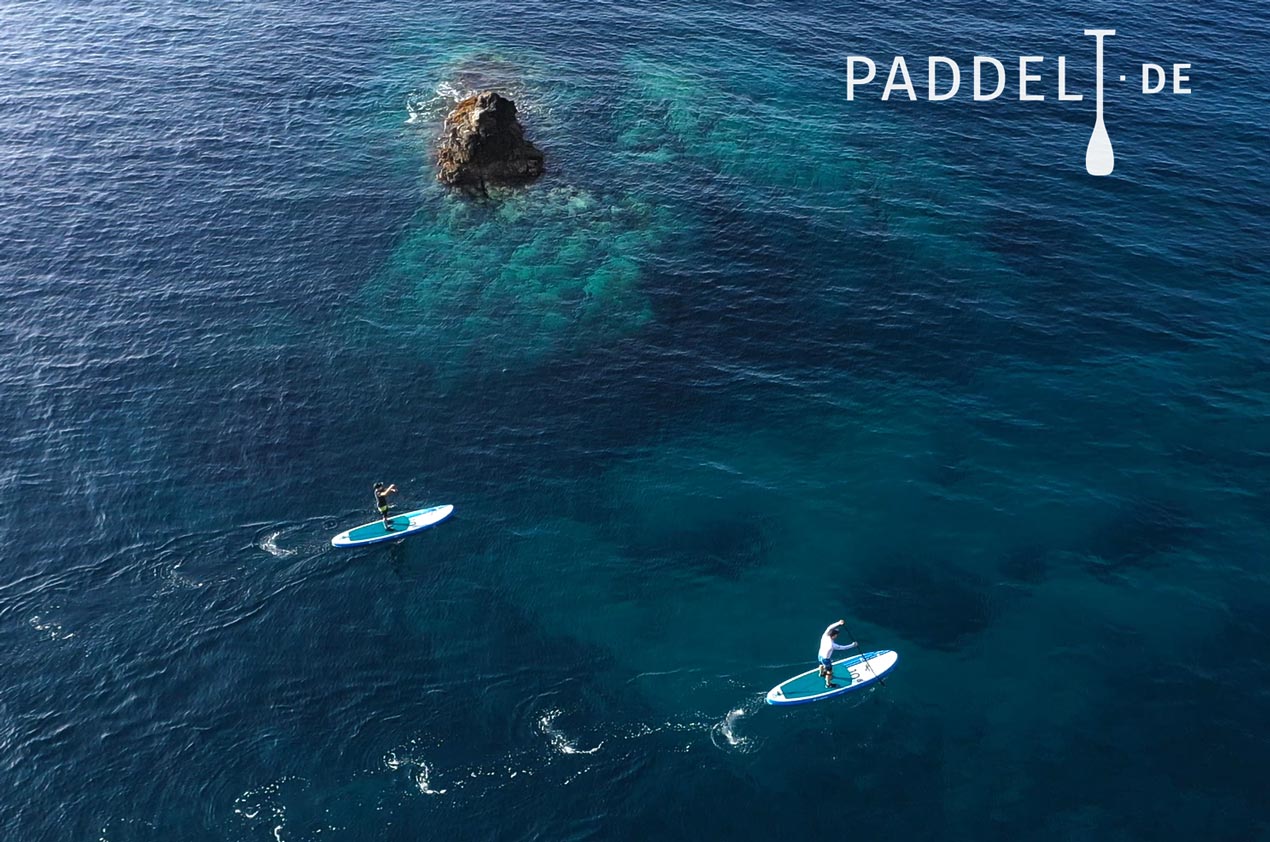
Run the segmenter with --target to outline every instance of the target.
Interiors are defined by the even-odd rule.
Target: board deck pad
[[[872,684],[894,667],[898,659],[898,654],[890,650],[879,650],[834,661],[834,688],[826,688],[817,667],[787,680],[768,692],[767,703],[774,705],[793,705],[814,702],[836,697]]]
[[[386,529],[382,519],[348,530],[332,538],[331,542],[334,547],[355,547],[395,540],[418,532],[434,525],[449,517],[454,507],[450,505],[440,505],[392,516],[389,520],[390,530]]]

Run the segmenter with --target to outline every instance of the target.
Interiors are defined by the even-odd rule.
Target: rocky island
[[[446,118],[438,149],[438,180],[445,184],[463,189],[477,195],[487,195],[488,186],[518,185],[534,180],[544,172],[544,154],[524,137],[524,130],[517,118],[515,103],[494,91],[483,91],[460,101]]]

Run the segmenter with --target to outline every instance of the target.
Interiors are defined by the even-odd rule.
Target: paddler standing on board
[[[395,484],[386,485],[381,482],[374,483],[374,492],[377,509],[383,519],[384,527],[385,531],[394,531],[390,522],[389,513],[391,506],[388,497],[389,494],[396,493],[398,489]]]
[[[835,651],[846,650],[856,647],[858,643],[854,641],[848,644],[838,644],[836,639],[840,631],[845,624],[845,620],[839,620],[826,628],[821,638],[819,652],[819,674],[825,681],[826,688],[833,688],[838,685],[833,684],[833,655]]]

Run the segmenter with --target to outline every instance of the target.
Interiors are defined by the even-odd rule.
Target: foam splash
[[[481,90],[495,89],[516,102],[519,113],[537,116],[550,112],[540,96],[535,91],[557,91],[558,87],[551,84],[551,70],[531,55],[519,55],[512,58],[500,54],[464,49],[446,56],[426,71],[428,77],[440,80],[408,94],[406,99],[407,125],[440,124],[454,105]]]
[[[267,535],[257,543],[258,547],[273,556],[279,558],[284,558],[296,555],[296,550],[292,549],[285,549],[278,546],[277,542],[277,538],[282,534],[281,531],[275,531]]]
[[[73,638],[75,636],[73,632],[65,632],[62,625],[58,622],[46,619],[38,615],[30,617],[29,623],[35,630],[44,634],[49,640],[64,640]]]
[[[441,121],[451,108],[468,95],[449,82],[441,82],[430,92],[413,93],[408,95],[405,106],[407,114],[406,124],[411,125]]]
[[[434,796],[446,794],[447,788],[435,788],[432,784],[433,767],[419,755],[420,746],[412,744],[388,752],[384,759],[385,766],[394,771],[403,770],[410,774],[412,780],[419,792],[424,795]]]
[[[729,711],[722,720],[714,724],[711,729],[711,740],[716,747],[725,750],[749,751],[753,746],[753,739],[738,734],[738,727],[743,719],[753,712],[753,705],[735,708]]]
[[[282,842],[281,834],[286,825],[286,808],[281,799],[282,787],[292,781],[306,782],[298,778],[285,777],[277,781],[247,790],[234,801],[234,813],[250,825],[268,828],[277,842]]]
[[[430,786],[431,767],[425,762],[420,762],[415,773],[415,781],[418,788],[421,793],[427,795],[438,795],[446,793],[447,789],[435,789]]]
[[[443,81],[436,86],[435,91],[438,97],[443,98],[456,103],[460,101],[471,93],[468,91],[461,91],[449,82]]]
[[[567,755],[589,755],[597,753],[603,746],[606,741],[602,740],[592,748],[586,749],[578,748],[576,742],[570,739],[555,727],[554,722],[561,714],[560,709],[553,709],[546,712],[537,719],[538,731],[545,736],[554,750],[560,754]]]
[[[107,824],[101,827],[97,842],[113,842],[112,835],[116,839],[155,838],[159,828],[152,822],[143,819],[119,818],[109,820]],[[116,829],[120,832],[123,836],[114,836]]]

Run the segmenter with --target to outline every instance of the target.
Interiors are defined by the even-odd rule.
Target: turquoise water
[[[1270,834],[1266,805],[1270,491],[1266,105],[1267,17],[1261,8],[1173,6],[693,4],[383,2],[316,10],[256,1],[217,11],[163,3],[25,3],[0,9],[0,423],[0,751],[6,784],[0,823],[14,839],[184,840],[758,838],[789,831],[901,839],[1260,839]],[[846,55],[907,53],[916,78],[927,55],[1065,55],[1083,103],[1036,103],[846,101]],[[446,194],[433,181],[430,148],[444,113],[465,92],[490,85],[513,96],[550,172],[531,188],[474,204]],[[840,616],[866,647],[901,653],[887,686],[788,711],[762,704],[769,687],[812,666],[820,631]],[[1192,62],[1194,95],[1148,98],[1110,82],[1106,108],[1118,162],[1111,178],[1091,179],[1081,165],[1093,118],[1090,27],[1106,25],[1108,75],[1148,62]],[[370,485],[398,483],[401,510],[453,502],[453,519],[398,545],[338,552],[329,537],[374,517]],[[880,819],[843,830],[841,813]]]

